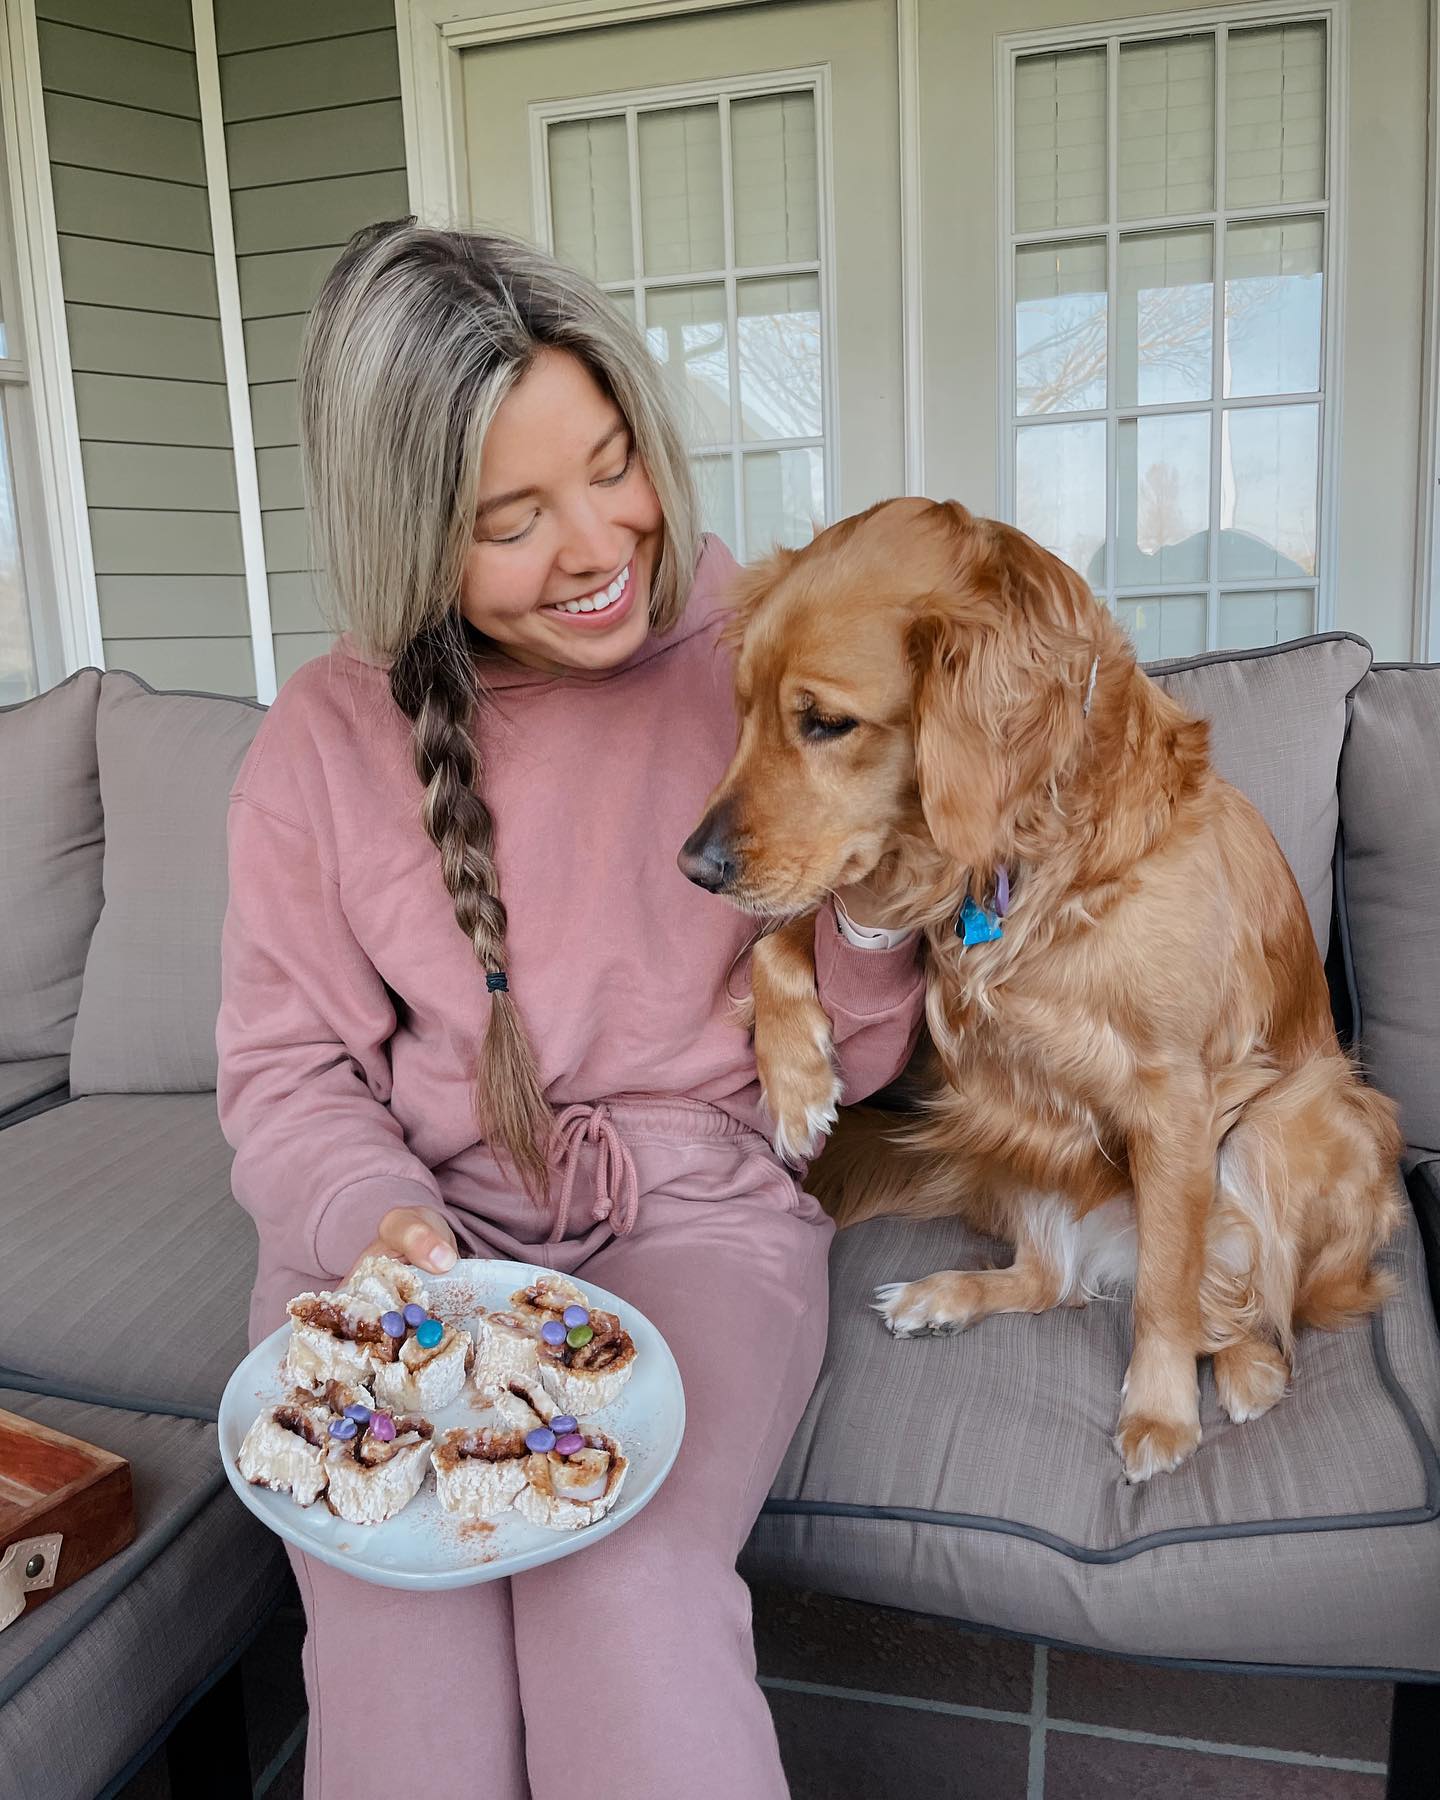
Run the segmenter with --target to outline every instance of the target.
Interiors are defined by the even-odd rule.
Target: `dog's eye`
[[[848,717],[833,717],[814,712],[806,712],[801,719],[801,735],[812,741],[837,739],[850,733],[857,727],[858,721]]]

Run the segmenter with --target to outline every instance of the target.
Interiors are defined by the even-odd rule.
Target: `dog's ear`
[[[999,751],[971,697],[966,645],[958,622],[935,612],[921,617],[911,629],[908,647],[913,683],[913,727],[917,784],[922,812],[935,845],[963,869],[992,867],[1002,814],[1002,772]]]
[[[953,556],[951,589],[932,598],[911,628],[909,643],[913,680],[917,778],[922,808],[934,842],[962,867],[985,870],[1006,859],[1018,815],[1065,770],[1078,750],[1083,730],[1083,694],[1091,660],[1095,602],[1076,576],[1018,531],[972,517],[956,506],[948,509]]]

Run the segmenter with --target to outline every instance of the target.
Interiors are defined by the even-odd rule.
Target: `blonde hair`
[[[390,664],[390,693],[412,723],[415,764],[424,789],[420,816],[437,849],[455,914],[487,976],[491,1008],[475,1082],[476,1115],[492,1147],[506,1150],[532,1194],[545,1190],[553,1121],[515,999],[506,989],[506,910],[500,897],[492,817],[480,791],[482,764],[474,722],[484,694],[474,652],[486,643],[463,619],[459,603],[486,432],[502,401],[542,351],[560,348],[577,356],[620,409],[660,502],[664,524],[650,602],[650,629],[663,634],[682,614],[699,549],[696,502],[684,444],[667,402],[662,377],[637,329],[592,282],[532,246],[500,234],[426,228],[406,220],[367,227],[352,238],[321,288],[306,328],[298,375],[302,461],[315,559],[327,578],[332,611],[362,653]]]

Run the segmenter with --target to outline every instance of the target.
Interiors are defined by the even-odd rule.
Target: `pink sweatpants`
[[[606,1110],[634,1161],[640,1198],[632,1230],[621,1237],[590,1215],[602,1145],[581,1143],[566,1237],[546,1243],[555,1215],[510,1192],[446,1194],[468,1253],[513,1258],[590,1279],[639,1307],[665,1334],[684,1378],[686,1437],[667,1483],[634,1521],[592,1548],[513,1578],[428,1596],[376,1587],[292,1552],[309,1625],[304,1658],[310,1718],[305,1781],[306,1800],[356,1800],[418,1789],[430,1800],[566,1800],[780,1800],[788,1793],[765,1700],[756,1684],[748,1594],[734,1566],[817,1377],[826,1336],[829,1221],[754,1133],[698,1102],[618,1103]],[[271,1270],[257,1296],[256,1320],[265,1331],[282,1322],[294,1275]]]

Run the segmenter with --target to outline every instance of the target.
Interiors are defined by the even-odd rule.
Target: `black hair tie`
[[[488,992],[508,992],[508,977],[504,971],[486,971],[486,986]]]

